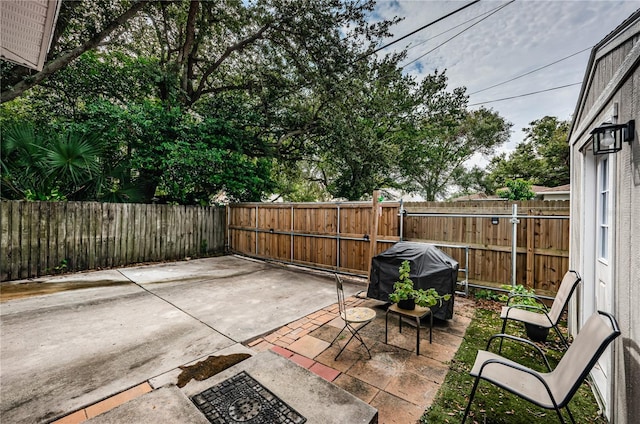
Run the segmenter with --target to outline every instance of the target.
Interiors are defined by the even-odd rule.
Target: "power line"
[[[565,60],[577,55],[588,50],[592,49],[593,46],[586,48],[570,55],[562,58],[546,65],[540,67],[533,70],[512,78],[508,80],[504,81],[474,92],[468,94],[471,95],[476,94],[507,83],[523,77],[529,75],[533,73],[551,66]]]
[[[508,100],[529,96],[536,94],[542,93],[569,87],[577,85],[582,84],[582,82],[574,83],[542,90],[529,93],[522,94],[514,96],[498,99],[470,104],[468,105],[469,107],[498,102]]]
[[[470,19],[452,27],[438,34],[412,45],[407,45],[405,49],[410,50],[438,37],[466,24],[475,20],[487,14],[492,12],[497,9],[503,6],[502,5],[495,8],[482,13]]]
[[[501,6],[495,10],[491,13],[481,19],[453,36],[437,46],[430,50],[413,60],[403,65],[405,67],[413,63],[442,46],[473,27],[478,24],[489,18],[489,17],[503,9],[505,7],[514,2],[516,0],[511,0],[511,1]]]
[[[479,2],[481,0],[475,0],[470,3],[455,10],[411,32],[383,46],[376,49],[369,53],[367,53],[357,59],[360,60],[368,56],[376,53],[411,36],[457,13]]]

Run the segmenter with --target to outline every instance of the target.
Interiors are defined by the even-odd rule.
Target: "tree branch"
[[[263,37],[264,31],[266,31],[270,28],[271,24],[267,23],[256,32],[255,34],[228,47],[218,60],[205,70],[200,81],[197,89],[191,99],[194,103],[203,93],[208,78],[234,51],[241,51],[248,45]]]
[[[115,30],[137,14],[150,0],[140,0],[135,3],[126,11],[93,37],[70,51],[48,62],[41,71],[29,78],[24,79],[7,90],[0,93],[0,104],[14,99],[21,95],[26,91],[41,83],[47,78],[59,71],[68,65],[74,60],[84,53],[98,46],[100,42],[111,34]]]

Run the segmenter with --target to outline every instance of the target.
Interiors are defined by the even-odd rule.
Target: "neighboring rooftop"
[[[536,195],[535,200],[553,201],[560,200],[569,200],[570,192],[570,183],[555,187],[549,187],[532,185],[531,189]],[[465,201],[484,201],[507,200],[495,195],[488,195],[485,193],[480,192],[473,194],[457,197],[451,200],[456,202]],[[502,190],[507,188],[501,188],[497,190]]]

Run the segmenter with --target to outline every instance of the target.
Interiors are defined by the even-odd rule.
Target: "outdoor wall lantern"
[[[491,223],[494,225],[498,225],[499,222],[499,218],[497,217],[492,217],[491,219]]]
[[[621,150],[623,141],[628,142],[630,145],[634,138],[635,128],[635,120],[631,120],[625,124],[619,124],[605,123],[591,131],[593,142],[593,153],[596,155],[614,153]]]

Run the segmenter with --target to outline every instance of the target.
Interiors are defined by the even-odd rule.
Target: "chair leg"
[[[563,417],[559,408],[555,408],[556,411],[560,421],[563,424],[565,424],[565,421]]]
[[[575,424],[575,421],[573,416],[567,404],[565,407],[565,408],[567,411],[572,423]]]
[[[334,359],[334,360],[338,360],[337,359],[347,346],[354,338],[360,342],[366,349],[370,359],[372,358],[371,354],[369,349],[365,343],[362,337],[358,332],[361,329],[370,323],[366,323],[357,329],[353,327],[347,323],[341,331],[334,339],[331,344],[333,344],[344,330],[345,328],[349,330],[352,335],[341,349]]]
[[[568,340],[565,338],[557,325],[558,324],[556,324],[552,326],[561,339],[566,349],[570,348],[569,347]]]
[[[507,322],[507,318],[504,318],[502,328],[500,333],[503,334],[507,334],[505,333]],[[504,338],[500,338],[500,341],[498,353],[501,354],[501,352],[503,341]]]
[[[330,345],[334,345],[333,344],[338,338],[347,327],[347,325],[345,325],[333,340],[330,344]]]
[[[470,408],[475,395],[476,390],[480,379],[478,375],[475,380],[470,396],[469,401],[464,414],[463,419],[461,424],[464,424],[468,415],[470,411]]]
[[[364,328],[364,327],[369,324],[367,323],[356,329],[354,329],[353,332],[352,338],[356,338],[363,345],[367,351],[370,359],[372,358],[370,351],[364,340],[360,334],[358,333],[360,329]],[[350,327],[351,330],[354,327]]]

